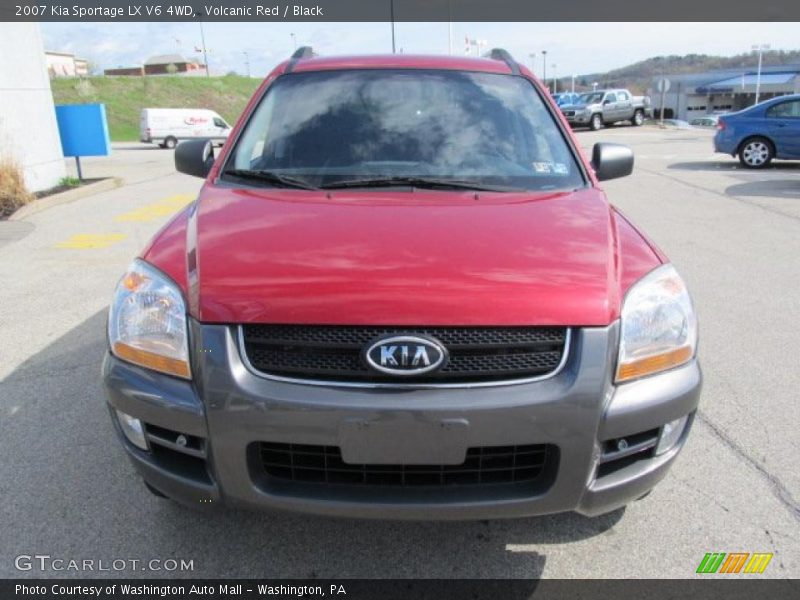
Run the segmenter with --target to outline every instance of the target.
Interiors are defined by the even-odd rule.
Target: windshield
[[[580,96],[580,103],[585,104],[597,104],[601,102],[604,96],[604,92],[599,92],[595,93],[590,93],[584,94]]]
[[[468,184],[539,190],[572,189],[584,185],[583,177],[570,148],[532,84],[524,78],[506,75],[453,71],[415,70],[344,70],[300,73],[278,77],[249,120],[228,161],[225,172],[261,171],[293,178],[318,187],[345,182],[360,183],[379,178],[457,180],[461,188]]]

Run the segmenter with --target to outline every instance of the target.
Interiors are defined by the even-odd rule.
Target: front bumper
[[[564,113],[565,118],[570,125],[586,125],[590,122],[592,114],[591,112],[577,111],[565,110]]]
[[[596,515],[611,511],[647,493],[665,475],[684,443],[692,418],[675,447],[656,457],[652,450],[600,465],[617,439],[659,429],[667,422],[695,413],[701,386],[701,372],[696,361],[666,373],[614,387],[611,376],[617,348],[617,327],[576,329],[565,367],[553,377],[541,381],[485,387],[411,389],[349,388],[325,385],[307,385],[271,379],[251,372],[240,355],[236,327],[192,323],[194,381],[183,381],[131,365],[107,354],[102,372],[110,406],[142,420],[158,441],[148,453],[126,441],[112,412],[112,418],[130,459],[148,484],[181,503],[202,507],[221,505],[266,509],[285,509],[348,517],[428,519],[477,519],[526,516],[567,511]],[[497,485],[424,488],[306,484],[275,480],[263,474],[255,447],[262,442],[340,447],[357,456],[357,463],[396,462],[397,456],[418,455],[425,446],[425,464],[454,464],[453,455],[466,448],[542,444],[557,446],[557,461],[545,485],[528,489],[512,485]],[[171,442],[169,435],[180,433],[190,442],[182,447]]]

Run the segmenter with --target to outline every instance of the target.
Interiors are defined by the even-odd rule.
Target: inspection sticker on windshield
[[[562,163],[542,162],[533,162],[532,164],[533,168],[536,173],[565,175],[569,172],[566,165]]]

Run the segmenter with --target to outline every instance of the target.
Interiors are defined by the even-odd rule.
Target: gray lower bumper
[[[531,383],[472,388],[384,389],[306,385],[270,379],[251,372],[239,355],[235,327],[192,324],[195,352],[193,359],[195,381],[188,382],[153,373],[107,356],[102,369],[110,405],[156,427],[188,435],[204,449],[185,459],[173,452],[143,452],[122,438],[124,446],[137,469],[150,485],[184,504],[205,507],[221,504],[262,509],[289,509],[336,516],[423,519],[466,519],[516,517],[567,511],[593,515],[611,511],[643,495],[665,476],[689,430],[672,450],[604,471],[598,468],[605,441],[652,430],[696,410],[702,379],[697,361],[661,375],[614,387],[611,381],[616,349],[617,326],[576,330],[565,367],[553,378]],[[337,446],[361,463],[385,462],[405,456],[417,461],[420,447],[429,448],[425,464],[452,464],[460,448],[551,443],[559,449],[556,470],[546,488],[530,492],[501,486],[462,492],[457,489],[418,491],[404,488],[380,490],[294,485],[268,480],[259,470],[252,448],[260,442]]]

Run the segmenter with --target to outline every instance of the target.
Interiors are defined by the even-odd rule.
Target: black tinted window
[[[265,170],[303,179],[315,185],[359,178],[382,176],[436,177],[533,189],[571,189],[585,184],[568,144],[532,84],[522,77],[495,74],[432,70],[353,70],[298,73],[277,78],[249,121],[227,168]]]

